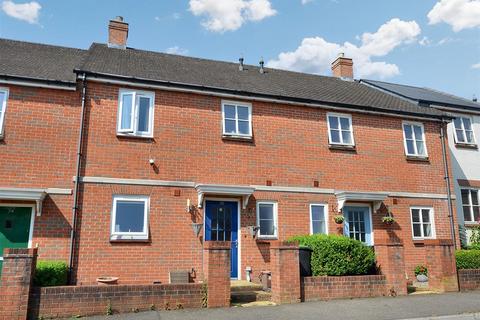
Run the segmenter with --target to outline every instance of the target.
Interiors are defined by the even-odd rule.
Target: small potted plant
[[[390,216],[385,216],[382,218],[382,222],[385,224],[390,225],[392,225],[395,221],[394,217],[389,215]]]
[[[427,282],[428,280],[428,271],[426,267],[422,265],[417,265],[415,268],[414,272],[417,280],[419,282]]]
[[[341,224],[345,221],[345,217],[342,215],[335,215],[333,218],[336,224]]]

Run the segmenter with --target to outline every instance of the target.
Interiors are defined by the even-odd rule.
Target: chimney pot
[[[337,77],[345,79],[353,79],[353,60],[350,58],[346,58],[344,53],[339,53],[339,54],[335,61],[332,62],[331,67],[332,73],[334,77]]]
[[[109,21],[108,31],[109,35],[108,44],[109,47],[124,49],[126,48],[127,41],[128,35],[129,27],[128,23],[125,23],[123,17],[117,16],[116,18]]]
[[[474,93],[472,100],[473,102],[477,102],[478,100],[475,94]]]
[[[264,61],[263,57],[262,57],[259,63],[260,65],[259,73],[260,72],[262,74],[265,72],[264,67]]]
[[[243,56],[239,58],[239,71],[243,71],[244,69],[244,60]]]

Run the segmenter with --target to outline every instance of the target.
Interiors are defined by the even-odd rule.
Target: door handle
[[[238,240],[233,240],[235,241],[232,241],[231,245],[232,243],[232,247],[237,248],[238,246]]]

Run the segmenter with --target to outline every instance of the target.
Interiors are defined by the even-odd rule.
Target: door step
[[[231,286],[231,301],[233,305],[241,306],[262,305],[270,305],[271,299],[271,292],[262,291],[262,285],[245,281],[232,281]]]

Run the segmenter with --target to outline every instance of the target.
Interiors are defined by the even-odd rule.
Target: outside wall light
[[[248,226],[247,229],[249,233],[252,238],[255,238],[259,229],[259,227],[257,226]]]

